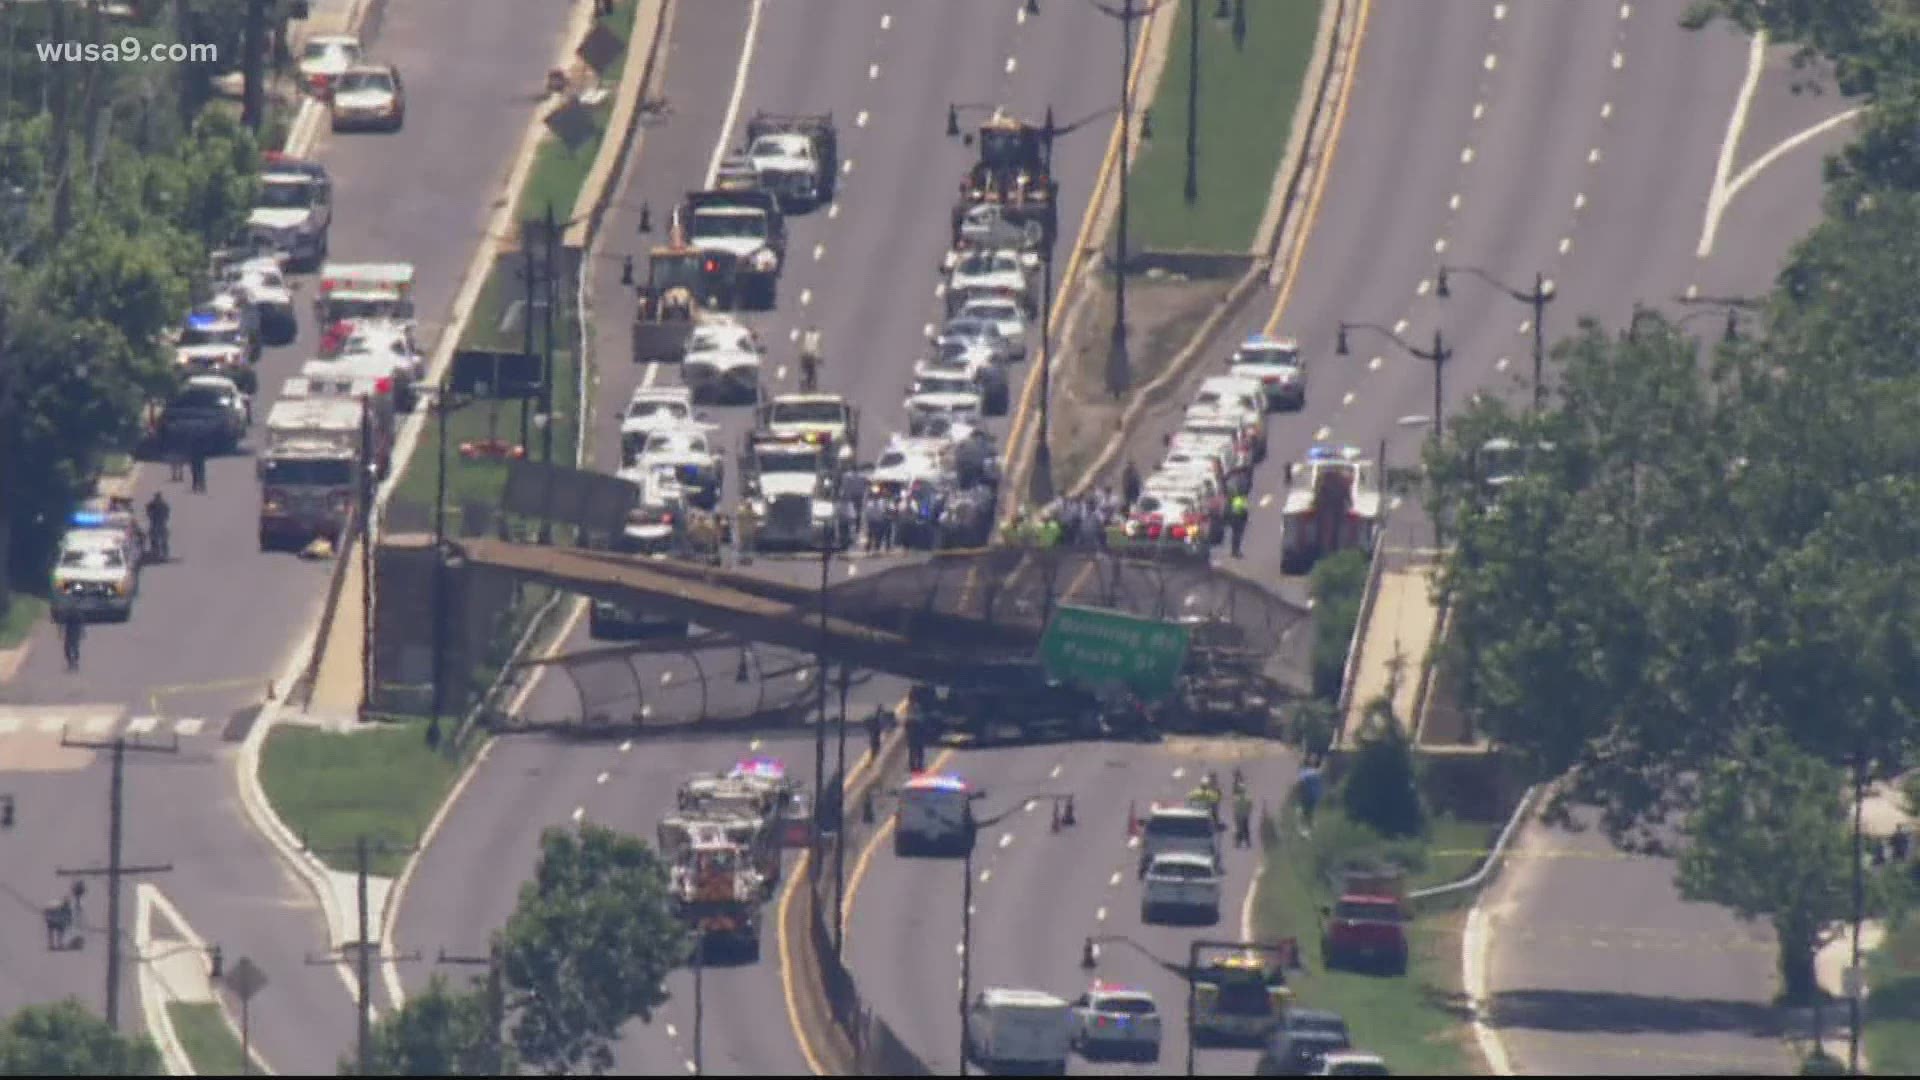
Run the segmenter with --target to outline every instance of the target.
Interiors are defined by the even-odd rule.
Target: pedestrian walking
[[[865,533],[865,550],[867,554],[876,554],[880,551],[884,516],[883,500],[879,497],[872,497],[867,500],[863,509],[863,521]]]
[[[884,724],[889,715],[884,706],[877,705],[867,718],[866,723],[870,757],[875,760],[879,759]]]
[[[1126,465],[1123,473],[1122,486],[1123,505],[1130,508],[1140,497],[1143,482],[1135,465],[1130,461]]]
[[[1303,823],[1306,828],[1311,828],[1316,810],[1322,794],[1323,782],[1321,770],[1311,767],[1301,770],[1297,782],[1297,794]]]
[[[63,617],[61,622],[63,647],[67,668],[71,672],[77,672],[79,667],[81,647],[85,632],[85,622],[78,611],[69,611]]]
[[[910,772],[922,772],[925,767],[925,738],[921,718],[916,714],[910,714],[905,720],[905,732],[908,744],[908,763]]]
[[[1247,527],[1250,509],[1246,494],[1234,494],[1231,499],[1228,508],[1228,521],[1232,556],[1236,558],[1242,557],[1243,538]]]
[[[190,467],[192,492],[205,493],[207,489],[207,455],[204,447],[196,442],[191,451]]]
[[[1251,828],[1253,808],[1251,794],[1242,786],[1236,790],[1234,811],[1235,817],[1235,846],[1244,848],[1252,846],[1252,835]]]

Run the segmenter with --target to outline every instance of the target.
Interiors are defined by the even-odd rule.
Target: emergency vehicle
[[[1195,984],[1192,1024],[1196,1045],[1221,1042],[1237,1044],[1257,1044],[1283,1022],[1294,993],[1286,984],[1283,965],[1270,961],[1263,953],[1249,951],[1211,960],[1192,973]],[[1291,939],[1281,944],[1290,951],[1296,947]]]
[[[679,915],[699,936],[701,946],[733,947],[750,962],[758,960],[760,945],[760,908],[770,885],[757,869],[748,850],[734,839],[727,822],[708,821],[681,822],[671,818],[661,824],[661,850],[670,859],[669,886]]]
[[[272,407],[267,420],[267,438],[257,468],[262,488],[258,540],[263,551],[285,544],[300,546],[322,535],[335,543],[345,532],[359,497],[363,410],[358,401],[342,396],[286,397]]]
[[[416,318],[413,296],[415,269],[412,263],[328,263],[322,268],[315,300],[316,325],[325,328],[341,320],[364,319],[386,319],[410,322]]]
[[[974,844],[975,828],[970,807],[974,789],[965,779],[955,774],[923,773],[914,774],[900,790],[894,817],[894,846],[896,856],[904,857],[928,853],[964,854]]]
[[[397,437],[397,407],[394,380],[373,370],[337,361],[308,361],[297,378],[287,380],[282,389],[281,399],[326,397],[347,399],[361,404],[365,410],[370,444],[370,461],[377,477],[384,478],[388,473],[392,451]]]
[[[1381,522],[1382,502],[1375,462],[1366,460],[1358,448],[1317,445],[1311,448],[1305,463],[1288,463],[1286,477],[1290,486],[1284,504],[1282,524],[1282,569],[1287,574],[1306,573],[1318,559],[1347,548],[1371,549]]]
[[[71,516],[72,529],[63,537],[51,581],[51,607],[55,618],[104,616],[121,621],[128,620],[138,591],[140,555],[137,547],[129,539],[130,529],[116,525],[109,514],[80,510]]]

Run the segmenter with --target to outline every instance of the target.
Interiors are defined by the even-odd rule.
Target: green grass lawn
[[[1864,1051],[1874,1075],[1920,1075],[1920,920],[1908,916],[1892,927],[1883,945],[1868,958],[1869,991],[1864,1029]]]
[[[426,722],[412,718],[341,734],[303,727],[281,726],[269,733],[262,751],[260,776],[265,792],[282,820],[334,870],[353,871],[355,838],[365,834],[376,847],[371,863],[374,874],[395,876],[444,798],[463,765],[463,757],[446,755],[425,745]]]
[[[35,626],[47,616],[48,600],[44,597],[16,589],[10,595],[10,601],[4,614],[0,614],[0,649],[10,649],[20,646],[32,633]]]
[[[1298,937],[1307,970],[1288,975],[1299,1005],[1338,1011],[1349,1024],[1356,1047],[1380,1054],[1397,1075],[1465,1075],[1473,1071],[1464,1049],[1463,1005],[1454,1000],[1459,961],[1459,938],[1427,918],[1413,924],[1409,973],[1402,978],[1326,969],[1319,952],[1319,909],[1335,899],[1316,866],[1324,864],[1327,850],[1357,835],[1334,807],[1322,806],[1312,838],[1301,838],[1291,808],[1284,811],[1278,828],[1269,831],[1267,857],[1262,871],[1256,916],[1260,940]],[[1450,852],[1485,846],[1486,826],[1437,820],[1424,842],[1411,847]],[[1448,854],[1412,869],[1406,878],[1409,890],[1457,878],[1460,856]]]
[[[240,1041],[221,1013],[219,1005],[211,1002],[195,1003],[169,1002],[166,1007],[176,1034],[197,1075],[212,1076],[235,1076],[241,1073],[242,1049]],[[256,1057],[254,1073],[261,1073]]]
[[[1152,103],[1153,138],[1138,154],[1131,178],[1131,239],[1136,248],[1244,251],[1249,247],[1269,199],[1314,48],[1324,0],[1255,0],[1247,3],[1244,47],[1235,48],[1230,21],[1216,20],[1214,0],[1182,0],[1167,62]],[[1199,4],[1199,80],[1197,108],[1197,202],[1185,201],[1192,37],[1187,6]]]

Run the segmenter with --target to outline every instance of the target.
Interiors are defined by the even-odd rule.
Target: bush
[[[1390,839],[1366,824],[1338,814],[1330,814],[1322,817],[1315,827],[1311,841],[1313,869],[1318,881],[1336,890],[1346,871],[1391,868],[1399,870],[1408,879],[1419,876],[1427,868],[1428,858],[1425,846],[1419,839]]]
[[[1844,1063],[1821,1050],[1817,1049],[1804,1060],[1799,1071],[1799,1075],[1847,1075],[1848,1071]]]
[[[1310,594],[1313,598],[1315,633],[1312,658],[1313,693],[1317,696],[1330,701],[1338,700],[1352,637],[1359,615],[1368,573],[1368,564],[1364,552],[1350,549],[1320,560],[1315,566],[1310,577]]]
[[[1419,788],[1417,764],[1411,742],[1392,710],[1388,699],[1382,698],[1368,704],[1361,731],[1357,733],[1357,748],[1342,786],[1342,802],[1346,815],[1391,839],[1417,837],[1425,833],[1426,815]]]

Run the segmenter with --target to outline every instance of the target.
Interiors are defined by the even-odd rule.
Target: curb
[[[1324,176],[1315,170],[1331,166],[1324,153],[1334,130],[1326,122],[1329,109],[1337,107],[1352,91],[1358,61],[1359,27],[1371,6],[1368,0],[1336,0],[1321,22],[1321,38],[1305,77],[1320,84],[1312,96],[1303,98],[1296,109],[1290,146],[1276,173],[1275,197],[1279,203],[1271,247],[1243,275],[1160,375],[1136,392],[1123,411],[1118,429],[1067,492],[1078,494],[1087,490],[1124,450],[1145,410],[1160,404],[1169,389],[1187,378],[1223,325],[1240,314],[1262,280],[1276,285],[1283,261],[1276,254],[1296,242],[1302,253],[1307,239],[1300,231],[1306,227],[1298,212],[1310,173],[1316,183]],[[1343,48],[1349,51],[1343,68],[1338,55]],[[1268,216],[1277,213],[1270,202]]]

